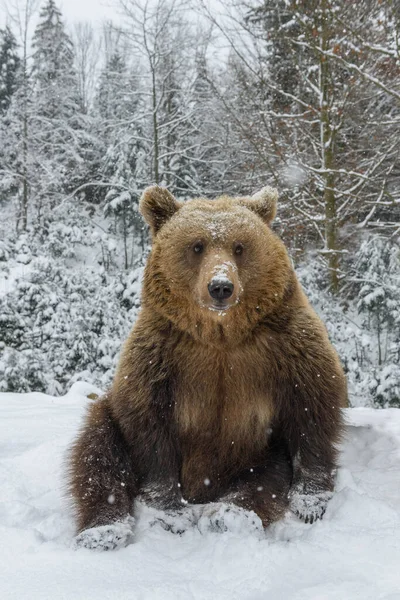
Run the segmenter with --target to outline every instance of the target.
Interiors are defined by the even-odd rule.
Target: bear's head
[[[153,244],[146,268],[143,289],[143,306],[147,306],[170,320],[180,329],[208,342],[235,341],[255,327],[260,320],[275,312],[282,303],[293,285],[294,273],[284,245],[272,231],[270,225],[276,213],[277,192],[268,186],[251,197],[236,197],[222,196],[214,200],[198,199],[179,203],[167,189],[154,185],[145,190],[140,201],[140,210],[151,229]]]

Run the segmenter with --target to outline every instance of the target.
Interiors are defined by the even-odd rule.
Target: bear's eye
[[[242,255],[244,250],[244,248],[242,244],[238,243],[239,244],[235,244],[234,250],[234,254],[238,256]]]
[[[200,254],[202,253],[204,249],[204,245],[203,242],[199,241],[195,243],[193,247],[193,252],[196,254]]]

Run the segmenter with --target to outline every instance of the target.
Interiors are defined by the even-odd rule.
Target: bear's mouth
[[[222,304],[217,304],[209,305],[207,308],[212,311],[217,312],[225,312],[231,308],[232,306],[232,304],[226,304],[220,303]]]
[[[197,300],[198,304],[202,310],[206,310],[212,313],[216,314],[216,316],[222,316],[228,312],[228,311],[236,306],[240,303],[240,298],[238,297],[234,299],[230,298],[227,302],[227,300],[215,300],[212,302]]]
[[[211,304],[207,304],[203,307],[211,311],[220,313],[224,313],[235,306],[239,303],[239,299],[237,299],[233,302],[223,302],[225,301],[218,302],[218,301]]]
[[[235,303],[219,302],[209,303],[201,302],[200,300],[199,305],[203,310],[207,310],[213,312],[220,313],[224,313],[234,306],[235,306],[236,302]]]

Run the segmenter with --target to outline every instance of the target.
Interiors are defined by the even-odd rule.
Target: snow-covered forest
[[[324,320],[348,374],[351,405],[400,406],[400,4],[394,0],[227,0],[210,4],[204,0],[118,0],[115,22],[105,22],[101,28],[85,23],[67,23],[54,0],[8,0],[6,24],[0,35],[0,392],[40,391],[55,395],[64,394],[76,380],[85,380],[104,389],[111,381],[121,343],[131,327],[140,305],[140,278],[149,243],[148,233],[137,210],[140,193],[150,183],[165,185],[181,200],[199,196],[252,193],[268,183],[280,189],[280,205],[274,228],[287,244],[303,285],[311,301]]]

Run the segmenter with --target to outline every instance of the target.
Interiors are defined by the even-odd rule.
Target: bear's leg
[[[331,375],[328,368],[321,370],[325,377],[315,377],[316,383],[312,382],[293,384],[291,396],[289,390],[282,400],[280,423],[276,426],[287,443],[293,465],[293,481],[289,496],[291,510],[300,518],[310,523],[323,517],[329,501],[333,494],[337,465],[338,444],[343,430],[343,420],[341,409],[344,404],[345,385],[340,383],[340,373]],[[337,382],[338,390],[329,381]]]
[[[337,464],[338,447],[344,427],[342,409],[347,403],[347,391],[345,378],[340,364],[329,343],[325,333],[319,330],[320,326],[310,320],[301,321],[301,310],[298,315],[300,320],[286,339],[286,357],[282,352],[279,359],[282,367],[276,389],[277,414],[273,429],[286,441],[293,464],[293,481],[289,496],[291,510],[306,522],[312,522],[323,517],[329,500],[333,494]]]
[[[327,505],[333,494],[336,470],[336,449],[333,442],[328,438],[320,445],[313,437],[310,443],[303,443],[301,439],[297,445],[293,445],[293,466],[294,470],[293,483],[289,494],[290,508],[296,515],[307,523],[312,523],[316,520],[322,518],[326,510]]]
[[[69,490],[74,501],[77,513],[79,535],[77,541],[79,546],[111,548],[128,543],[132,533],[131,528],[133,521],[129,516],[132,510],[134,497],[136,493],[136,485],[128,450],[121,432],[112,417],[107,404],[107,397],[90,405],[84,427],[72,448],[69,465],[70,469]],[[81,533],[89,529],[88,534]],[[121,527],[125,523],[126,527]]]
[[[324,418],[313,412],[311,407],[296,419],[294,414],[289,426],[288,423],[285,428],[286,437],[293,465],[293,480],[291,489],[289,494],[290,508],[296,515],[307,523],[311,523],[323,517],[328,503],[333,494],[337,464],[337,443],[340,438],[342,427],[342,418],[338,409],[333,405],[330,413],[326,410]]]
[[[265,527],[283,517],[289,505],[288,495],[290,488],[293,474],[291,462],[286,449],[283,445],[277,444],[269,448],[265,461],[248,468],[240,473],[222,493],[216,499],[214,504],[206,505],[198,524],[201,530],[206,529],[205,520],[209,521],[208,529],[221,530],[236,528],[233,522],[235,518],[239,518],[242,522],[247,521],[249,527],[254,529],[258,527],[255,519],[243,511],[238,510],[236,517],[232,504],[246,511],[253,511],[260,519],[259,523]],[[223,509],[219,503],[227,505]]]

